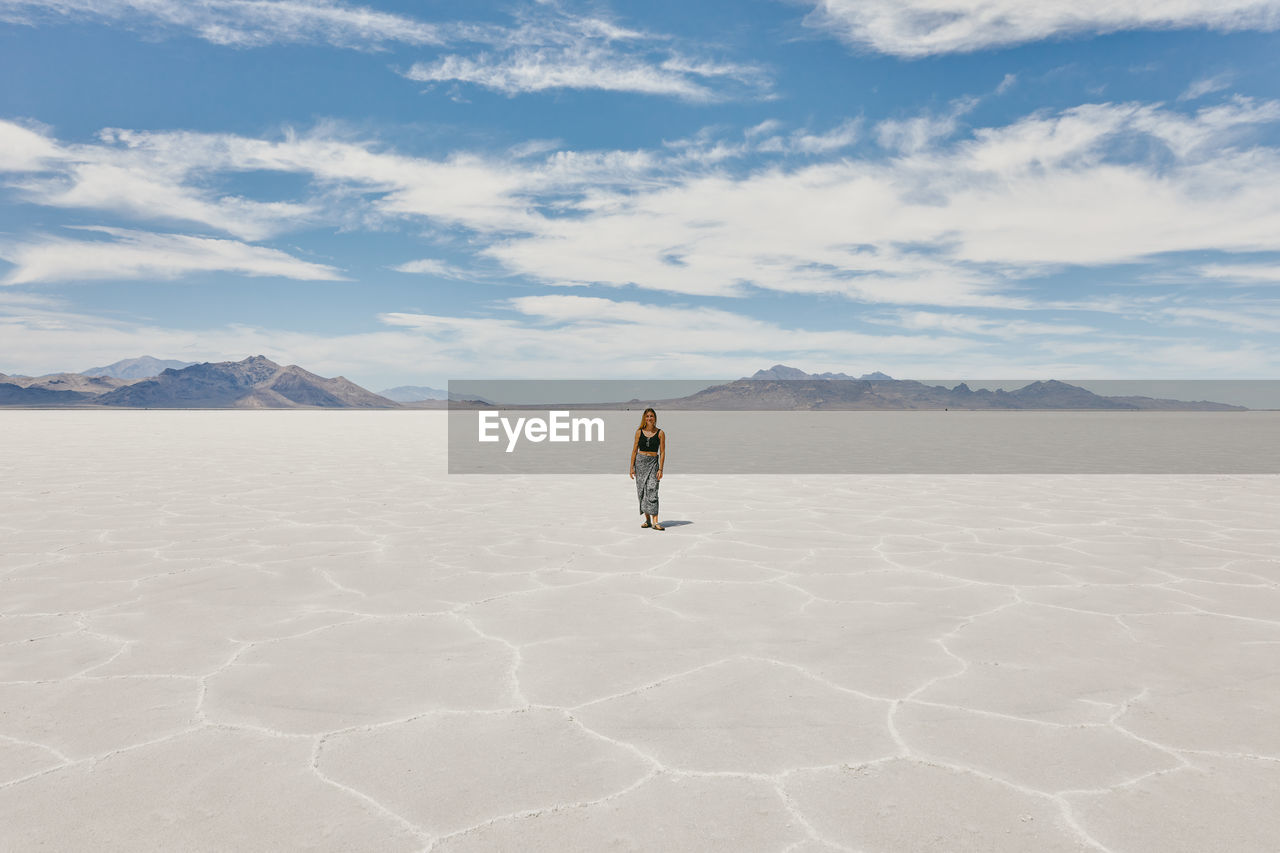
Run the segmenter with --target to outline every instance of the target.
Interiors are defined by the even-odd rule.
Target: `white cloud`
[[[748,286],[791,292],[838,292],[861,300],[905,304],[1030,306],[1007,282],[1067,266],[1133,263],[1161,253],[1198,249],[1252,251],[1280,249],[1280,199],[1268,189],[1280,180],[1280,154],[1275,149],[1222,147],[1257,121],[1270,117],[1275,104],[1235,104],[1186,116],[1143,105],[1088,105],[1053,115],[1039,113],[1004,127],[982,129],[955,144],[936,144],[894,160],[847,159],[790,169],[763,168],[739,178],[713,173],[681,177],[648,192],[598,192],[587,214],[542,222],[533,234],[498,241],[487,251],[513,271],[543,280],[594,282],[712,295],[743,293]],[[1115,156],[1114,150],[1142,138],[1171,148],[1146,160]]]
[[[413,157],[321,130],[270,141],[223,134],[107,132],[97,144],[70,146],[15,130],[45,171],[25,183],[32,200],[49,204],[110,205],[135,217],[184,218],[246,238],[324,222],[362,228],[390,219],[464,231],[478,260],[499,263],[505,272],[546,284],[609,285],[709,296],[742,295],[756,288],[791,293],[834,293],[874,304],[1032,308],[1039,303],[1019,292],[1018,280],[1067,267],[1138,263],[1162,253],[1201,250],[1228,252],[1280,251],[1280,150],[1256,143],[1261,124],[1280,121],[1280,102],[1239,99],[1189,113],[1144,104],[1089,104],[1055,113],[1039,112],[1002,127],[980,128],[955,139],[927,135],[895,156],[841,156],[858,129],[851,121],[824,132],[804,130],[785,135],[768,122],[727,143],[710,132],[656,151],[558,151],[523,159],[461,152],[441,159]],[[311,194],[296,200],[251,203],[216,190],[221,175],[257,169],[307,176]],[[719,167],[726,157],[742,158],[733,171]]]
[[[30,172],[44,169],[51,162],[62,158],[60,148],[43,133],[16,123],[0,120],[0,172]]]
[[[527,223],[514,196],[527,182],[475,156],[459,155],[442,162],[382,153],[370,146],[319,136],[301,138],[291,135],[277,142],[228,135],[187,133],[142,133],[124,130],[104,130],[98,144],[61,145],[12,123],[0,120],[0,141],[17,139],[17,156],[0,162],[0,171],[31,173],[13,183],[30,202],[59,207],[108,210],[142,219],[195,222],[246,239],[258,239],[318,222],[340,223],[361,208],[360,192],[387,193],[374,206],[389,215],[413,214],[495,228],[519,228]],[[309,175],[318,185],[312,197],[297,201],[256,201],[217,191],[218,179],[224,175],[258,170]],[[336,199],[324,196],[329,189],[337,192]]]
[[[125,131],[104,131],[99,144],[67,145],[56,143],[45,135],[9,121],[0,120],[0,173],[24,174],[10,183],[30,202],[56,207],[112,211],[138,218],[195,222],[245,239],[258,240],[308,222],[316,211],[310,203],[257,201],[212,190],[205,179],[217,168],[197,154],[182,152],[177,145],[164,150],[133,144],[136,140]]]
[[[422,274],[458,280],[466,280],[473,277],[468,271],[449,264],[441,260],[428,258],[406,262],[390,268],[396,271],[409,274]]]
[[[1016,319],[989,317],[955,312],[903,311],[886,318],[867,318],[872,321],[912,331],[936,331],[954,334],[989,336],[1003,338],[1017,338],[1031,336],[1073,336],[1093,334],[1099,332],[1095,327],[1060,323],[1039,323]]]
[[[726,375],[725,370],[741,370],[763,359],[788,360],[838,359],[844,363],[909,358],[946,360],[973,347],[971,340],[945,335],[920,336],[797,329],[716,309],[567,295],[539,295],[509,300],[515,317],[458,317],[409,313],[382,314],[384,323],[415,331],[455,355],[512,375],[528,375],[534,369],[539,376],[566,377],[589,375],[642,376],[664,353],[678,360],[681,374]]]
[[[301,43],[364,50],[380,50],[392,45],[441,47],[454,52],[414,64],[403,76],[418,82],[473,84],[511,95],[558,89],[620,91],[667,96],[696,101],[766,94],[769,86],[768,74],[758,66],[712,59],[703,54],[705,46],[680,47],[672,36],[634,30],[602,18],[565,12],[554,2],[515,9],[515,21],[508,26],[459,20],[435,22],[329,0],[0,0],[0,20],[34,24],[65,20],[99,20],[144,30],[188,32],[211,43],[242,48]]]
[[[1173,306],[1163,309],[1161,313],[1168,321],[1179,324],[1197,326],[1207,322],[1226,327],[1239,332],[1273,334],[1280,326],[1280,308],[1270,304],[1262,304],[1246,306],[1227,305],[1220,307],[1190,306]]]
[[[287,223],[295,227],[309,219],[313,211],[310,205],[281,202],[259,202],[234,196],[209,198],[209,193],[183,184],[182,177],[143,172],[135,164],[82,163],[70,165],[63,175],[52,180],[32,180],[18,185],[29,197],[49,206],[106,210],[147,218],[171,219],[199,223],[248,240],[262,239],[278,232]]]
[[[956,132],[960,117],[971,111],[979,103],[975,98],[965,98],[953,102],[947,111],[941,114],[926,113],[908,118],[884,120],[875,126],[876,137],[881,146],[907,154],[912,154],[930,147],[938,141],[951,136]]]
[[[1280,0],[1177,0],[1173,2],[1152,2],[1145,0],[924,0],[819,0],[805,23],[828,30],[855,47],[903,57],[914,57],[997,48],[1058,37],[1139,29],[1161,29],[1203,27],[1226,31],[1250,29],[1269,31],[1280,28]]]
[[[1133,115],[1134,128],[1148,134],[1167,145],[1178,158],[1192,157],[1231,144],[1236,138],[1253,131],[1254,126],[1280,122],[1280,101],[1258,101],[1243,97],[1236,97],[1225,103],[1202,108],[1192,115],[1176,113],[1165,110],[1143,109]]]
[[[462,375],[533,376],[568,378],[585,376],[650,377],[663,370],[678,376],[738,376],[782,360],[811,364],[863,364],[890,369],[918,361],[924,370],[981,362],[980,351],[969,361],[970,342],[946,336],[865,335],[797,329],[721,311],[577,297],[539,297],[514,303],[499,316],[462,317],[404,313],[382,314],[385,330],[359,334],[328,336],[299,331],[235,325],[192,329],[172,329],[125,319],[76,313],[38,302],[11,302],[0,290],[0,335],[6,342],[4,371],[35,375],[114,361],[124,353],[147,353],[195,361],[237,360],[260,352],[280,363],[297,363],[324,376],[342,374],[372,389],[402,382],[442,381]]]
[[[31,23],[60,18],[101,18],[129,24],[148,24],[191,31],[201,38],[214,43],[240,47],[255,47],[280,43],[320,43],[347,48],[374,48],[394,42],[416,45],[440,44],[445,40],[440,26],[366,7],[317,0],[153,0],[0,0],[0,19]]]
[[[332,267],[302,261],[278,250],[248,245],[237,241],[169,234],[159,234],[104,227],[86,229],[108,235],[112,240],[80,240],[52,237],[0,247],[0,257],[15,266],[0,283],[10,285],[46,282],[112,279],[171,279],[195,272],[226,271],[248,276],[272,276],[303,280],[339,280],[343,276]]]
[[[769,81],[763,69],[753,65],[709,59],[679,48],[671,37],[626,29],[601,19],[570,15],[549,4],[524,12],[518,26],[505,30],[493,29],[473,37],[484,49],[468,54],[454,53],[412,65],[403,75],[416,82],[472,84],[509,95],[560,89],[610,91],[669,96],[691,101],[711,101],[734,95],[766,93]]]
[[[382,321],[420,336],[443,359],[474,365],[463,373],[516,377],[574,378],[584,376],[649,377],[666,371],[679,376],[733,376],[749,374],[767,364],[782,362],[812,370],[870,371],[878,368],[896,376],[1008,376],[1011,370],[1023,375],[1103,377],[1118,363],[1132,366],[1132,376],[1213,377],[1226,365],[1234,376],[1267,376],[1280,366],[1275,350],[1233,342],[1220,346],[1186,341],[1184,333],[1151,337],[1135,346],[1133,336],[1113,337],[1098,333],[1061,334],[1026,323],[1018,335],[1045,335],[1038,349],[1008,349],[1007,338],[979,322],[971,328],[940,328],[923,319],[916,334],[871,334],[798,328],[715,309],[568,295],[541,295],[510,300],[514,317],[455,317],[415,313],[384,314]]]
[[[1178,97],[1178,101],[1194,100],[1215,92],[1221,91],[1229,87],[1232,81],[1232,74],[1224,73],[1207,77],[1200,78],[1192,82]]]
[[[238,360],[259,352],[282,364],[294,363],[325,376],[342,374],[372,390],[397,384],[439,384],[452,377],[477,375],[558,378],[593,376],[632,378],[747,375],[777,361],[816,371],[868,372],[877,368],[899,377],[949,376],[1004,377],[1011,375],[1173,378],[1270,377],[1280,366],[1275,348],[1230,341],[1219,346],[1187,339],[1182,329],[1163,336],[1048,336],[1032,352],[983,334],[923,329],[921,334],[875,334],[807,329],[775,321],[763,321],[726,311],[673,304],[550,295],[514,300],[496,315],[463,317],[417,313],[382,314],[385,330],[333,336],[297,330],[240,325],[176,329],[114,316],[103,317],[69,311],[59,301],[0,289],[0,340],[5,340],[4,372],[34,375],[114,361],[126,354],[144,353],[193,361]]]
[[[1198,274],[1206,278],[1217,279],[1246,284],[1280,284],[1280,264],[1211,264],[1202,266],[1197,269]]]
[[[474,84],[510,95],[554,89],[621,91],[655,95],[668,95],[694,101],[711,100],[715,93],[687,72],[675,71],[614,54],[602,49],[583,48],[575,50],[518,50],[502,56],[481,54],[473,58],[450,55],[430,63],[416,63],[404,74],[408,79],[420,82],[456,82]]]
[[[860,136],[861,122],[856,119],[849,119],[825,132],[815,132],[805,129],[799,129],[786,136],[774,135],[755,143],[754,150],[762,152],[791,153],[810,155],[828,154],[853,145]],[[776,129],[766,122],[749,130],[746,135],[749,141],[766,130]]]

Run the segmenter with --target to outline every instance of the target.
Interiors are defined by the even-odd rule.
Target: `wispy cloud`
[[[678,369],[685,375],[697,375],[699,370],[711,370],[706,375],[722,374],[729,363],[739,370],[747,368],[741,353],[748,340],[753,365],[763,352],[779,360],[813,361],[816,357],[841,359],[844,364],[926,358],[941,361],[973,348],[975,343],[962,337],[943,335],[919,336],[797,329],[723,310],[667,304],[663,305],[576,295],[540,295],[509,300],[505,316],[465,317],[411,313],[381,314],[384,322],[466,350],[467,358],[507,367],[510,375],[581,376],[607,370],[616,375],[644,375],[661,361],[663,353],[678,354]],[[636,341],[633,347],[619,342]]]
[[[37,23],[59,19],[104,19],[132,26],[149,25],[188,31],[212,43],[240,47],[254,47],[282,43],[318,43],[347,48],[373,49],[389,43],[436,45],[445,42],[445,32],[440,26],[405,16],[375,10],[369,7],[317,0],[107,0],[0,0],[0,19],[26,23]]]
[[[819,132],[806,129],[797,129],[786,135],[771,135],[758,138],[750,149],[756,151],[770,153],[793,153],[809,155],[826,155],[853,145],[860,138],[861,122],[856,119],[849,119],[828,130]],[[751,129],[746,138],[759,137],[762,125]]]
[[[1206,322],[1219,325],[1242,333],[1273,333],[1280,325],[1280,309],[1273,304],[1263,304],[1214,307],[1200,306],[1173,306],[1163,309],[1162,314],[1168,321],[1181,325],[1199,326]]]
[[[927,112],[906,118],[884,120],[876,125],[875,132],[878,141],[883,147],[909,154],[922,150],[954,134],[958,127],[960,118],[973,109],[978,103],[977,98],[963,98],[955,101],[942,113]]]
[[[769,73],[757,65],[718,59],[703,45],[685,44],[671,35],[637,30],[595,15],[573,13],[550,1],[514,10],[512,24],[459,20],[432,21],[329,0],[0,0],[0,20],[36,25],[69,20],[95,20],[146,31],[189,33],[212,43],[243,49],[280,44],[323,44],[339,48],[376,51],[392,47],[439,48],[450,52],[413,63],[402,75],[416,82],[473,85],[511,95],[563,89],[638,93],[698,101],[767,95],[770,85]]]
[[[483,366],[491,375],[557,377],[590,375],[651,376],[669,369],[674,375],[733,376],[752,372],[765,363],[784,362],[816,369],[867,371],[881,369],[898,376],[1007,376],[1011,368],[1029,375],[1110,375],[1098,366],[1123,362],[1147,377],[1213,376],[1221,369],[1237,376],[1264,376],[1280,366],[1275,350],[1235,341],[1220,346],[1188,342],[1182,332],[1155,334],[1137,344],[1131,335],[1113,337],[1083,326],[1074,334],[1061,334],[1029,324],[1017,333],[1001,334],[976,317],[949,328],[934,326],[926,311],[916,316],[918,327],[886,334],[806,329],[717,309],[568,295],[542,295],[509,300],[506,312],[464,317],[416,313],[381,314],[384,323],[410,331],[440,350],[440,357]],[[1036,337],[1039,343],[1013,357],[1006,341],[1016,337]]]
[[[185,218],[241,238],[326,223],[365,228],[399,220],[470,232],[474,261],[537,284],[627,286],[704,296],[742,296],[758,289],[794,293],[836,293],[867,304],[1036,308],[1018,282],[1065,268],[1140,263],[1164,252],[1280,252],[1280,200],[1270,188],[1280,182],[1280,150],[1260,143],[1260,126],[1280,121],[1280,102],[1235,100],[1190,112],[1144,104],[1090,104],[951,135],[922,133],[893,151],[850,156],[845,148],[857,139],[857,122],[785,133],[781,123],[763,122],[731,139],[711,134],[648,151],[556,151],[523,158],[462,152],[438,159],[406,156],[372,143],[315,132],[268,140],[221,134],[108,132],[95,144],[70,146],[23,127],[6,131],[23,145],[22,164],[41,163],[39,180],[17,173],[30,201],[116,210],[137,218]],[[252,202],[217,191],[222,174],[258,170],[304,175],[315,192],[283,202]],[[125,187],[134,175],[141,190],[114,194],[107,187]],[[722,165],[731,156],[743,159],[731,170]]]
[[[338,280],[343,277],[334,267],[302,261],[278,250],[250,245],[237,241],[173,234],[160,234],[105,227],[76,229],[100,233],[112,238],[108,240],[75,239],[48,236],[0,247],[0,257],[15,266],[0,284],[13,285],[48,282],[114,279],[172,279],[196,272],[225,271],[247,276],[271,276],[302,280]]]
[[[1039,323],[1005,317],[991,317],[955,312],[905,311],[881,318],[867,318],[872,322],[881,323],[906,330],[950,333],[960,335],[978,335],[1010,339],[1031,336],[1076,336],[1097,333],[1097,328],[1085,325],[1064,323]]]
[[[298,363],[323,375],[343,374],[372,388],[386,376],[403,382],[467,375],[568,378],[584,376],[651,377],[665,372],[678,376],[739,376],[780,361],[813,370],[886,371],[895,376],[1004,377],[1012,370],[1025,375],[1107,377],[1122,363],[1134,376],[1155,377],[1274,376],[1280,364],[1275,348],[1233,340],[1218,345],[1187,340],[1184,327],[1138,340],[1131,335],[1048,335],[1032,350],[1012,350],[979,323],[976,331],[932,328],[881,334],[811,329],[775,320],[760,320],[730,311],[674,304],[549,294],[490,305],[468,317],[408,312],[379,315],[384,329],[339,335],[239,324],[198,328],[171,328],[114,314],[106,317],[70,310],[58,300],[0,289],[0,338],[6,342],[6,371],[36,375],[58,369],[110,362],[123,353],[143,352],[195,361],[237,360],[260,352],[281,363]],[[1200,321],[1165,316],[1163,324]]]
[[[425,364],[440,382],[451,376],[482,374],[568,378],[585,375],[652,377],[657,369],[678,375],[735,376],[777,361],[799,362],[811,367],[860,365],[893,370],[916,364],[923,373],[938,373],[942,365],[980,365],[987,356],[970,341],[950,336],[875,335],[807,330],[723,311],[574,296],[545,296],[492,305],[479,317],[397,312],[381,315],[382,329],[358,334],[330,335],[242,325],[173,329],[117,316],[101,317],[31,300],[13,301],[0,289],[0,331],[10,358],[3,369],[34,374],[115,360],[120,353],[152,352],[165,357],[221,361],[263,352],[277,362],[300,364],[323,375],[344,374],[360,383],[362,374],[422,379]]]
[[[1280,263],[1260,263],[1256,264],[1209,264],[1196,268],[1199,275],[1208,278],[1244,284],[1280,284]]]
[[[720,97],[719,91],[705,84],[707,78],[720,77],[741,80],[747,75],[726,69],[695,71],[670,61],[649,62],[644,58],[625,55],[599,46],[582,45],[568,48],[544,49],[520,48],[504,54],[481,53],[472,57],[450,55],[430,63],[416,63],[404,74],[409,80],[428,83],[451,82],[473,84],[509,95],[558,89],[596,90],[672,96],[693,101],[708,101]]]
[[[43,170],[51,164],[65,159],[60,146],[41,129],[32,128],[9,121],[0,120],[0,173],[7,172],[19,173]]]
[[[1114,0],[1102,4],[1070,0],[819,0],[806,23],[829,31],[855,47],[903,57],[915,57],[990,49],[1073,35],[1108,33],[1126,30],[1203,27],[1224,31],[1251,29],[1270,31],[1280,27],[1280,2],[1274,0],[1190,0],[1174,3],[1155,3],[1144,0]]]
[[[792,168],[761,168],[736,179],[723,174],[683,175],[650,192],[594,193],[591,211],[542,223],[536,233],[498,241],[487,251],[513,271],[545,280],[629,284],[707,296],[746,293],[751,287],[793,292],[837,292],[862,301],[907,304],[1028,306],[1010,282],[1069,266],[1134,263],[1161,253],[1200,248],[1242,252],[1280,249],[1280,201],[1266,189],[1280,174],[1280,152],[1266,147],[1231,147],[1273,105],[1245,104],[1187,115],[1145,105],[1101,104],[1030,116],[1003,127],[982,128],[955,142],[929,141],[909,155],[886,160],[845,158]]]
[[[515,27],[477,31],[471,38],[481,49],[464,54],[454,53],[412,65],[403,75],[417,82],[475,85],[509,95],[552,90],[595,90],[669,96],[691,101],[710,101],[732,96],[765,94],[770,86],[767,72],[755,65],[713,59],[687,45],[682,48],[671,36],[629,29],[596,17],[580,16],[562,11],[557,4],[545,3],[524,12]]]
[[[391,267],[392,270],[408,274],[418,274],[457,280],[467,280],[475,277],[466,270],[452,265],[439,259],[429,258],[410,261]]]
[[[1234,75],[1224,73],[1200,78],[1192,82],[1178,97],[1178,101],[1194,100],[1209,94],[1227,89],[1231,84]]]

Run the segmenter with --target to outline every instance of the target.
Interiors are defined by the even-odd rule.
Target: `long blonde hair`
[[[639,426],[639,428],[642,432],[645,428],[645,418],[651,412],[654,416],[654,423],[653,427],[656,433],[658,429],[657,424],[657,417],[656,412],[652,407],[644,409]]]

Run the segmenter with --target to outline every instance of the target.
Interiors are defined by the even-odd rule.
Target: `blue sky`
[[[461,378],[734,377],[780,361],[813,371],[886,372],[899,377],[1276,378],[1280,354],[1280,0],[1085,3],[1000,0],[873,0],[596,3],[327,2],[294,0],[0,0],[0,372],[33,374],[84,368],[142,354],[193,361],[239,359],[256,353],[377,388]]]

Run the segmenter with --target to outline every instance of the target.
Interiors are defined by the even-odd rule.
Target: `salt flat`
[[[1280,851],[1280,477],[1235,475],[683,476],[674,457],[662,489],[664,534],[642,529],[623,458],[617,476],[447,476],[444,412],[257,412],[0,411],[0,850],[667,851]]]

